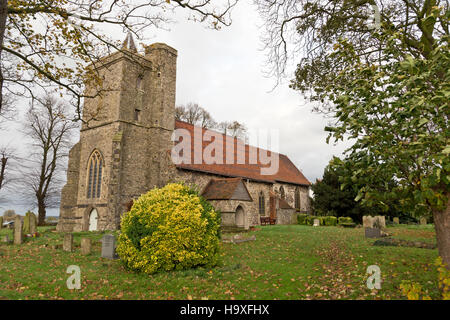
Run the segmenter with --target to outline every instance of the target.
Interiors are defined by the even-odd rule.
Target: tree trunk
[[[43,226],[45,225],[46,211],[46,207],[44,201],[38,200],[38,226]]]
[[[450,193],[447,193],[447,197],[448,199],[446,208],[442,211],[434,211],[433,214],[436,233],[437,244],[438,248],[439,254],[447,268],[450,269]]]
[[[7,5],[8,1],[6,0],[0,0],[0,62],[2,58],[2,48],[3,42],[6,26],[6,24],[8,9]],[[1,113],[3,102],[3,76],[1,68],[0,69],[0,113]]]
[[[8,158],[5,156],[3,156],[0,160],[0,190],[2,187],[4,182],[5,176],[5,172]],[[1,95],[1,91],[0,93]],[[1,103],[1,99],[0,101]]]

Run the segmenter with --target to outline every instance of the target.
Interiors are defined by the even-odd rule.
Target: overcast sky
[[[280,152],[287,155],[312,183],[323,175],[323,170],[333,155],[340,156],[345,148],[344,144],[335,145],[326,143],[327,133],[323,130],[328,121],[321,115],[312,113],[311,107],[303,98],[300,93],[289,89],[287,82],[278,86],[275,90],[271,91],[276,79],[264,77],[265,52],[260,50],[262,46],[260,40],[262,23],[254,6],[245,1],[239,3],[233,12],[233,22],[231,27],[225,27],[219,31],[207,29],[204,25],[183,19],[176,23],[170,25],[170,31],[158,30],[149,30],[147,44],[154,42],[164,42],[178,50],[177,71],[177,88],[176,105],[196,102],[209,111],[216,121],[237,120],[250,128],[271,129],[279,130],[280,139],[279,146]],[[9,142],[23,152],[26,150],[25,141],[13,126],[9,126],[8,134],[0,133],[0,145]],[[16,204],[0,204],[0,211],[13,207],[20,212],[24,208]],[[58,215],[58,210],[50,210],[49,215]],[[124,39],[125,35],[117,34],[117,39]],[[28,107],[19,105],[22,112]]]

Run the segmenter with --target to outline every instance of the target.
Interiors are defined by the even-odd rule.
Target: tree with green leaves
[[[350,65],[344,63],[332,54],[339,39],[346,39],[353,47],[361,62],[377,65],[383,64],[387,57],[385,56],[386,38],[373,37],[373,33],[381,28],[385,30],[396,30],[399,34],[398,40],[390,45],[403,54],[399,58],[410,55],[416,58],[426,58],[430,57],[438,39],[449,34],[448,14],[450,6],[449,0],[254,0],[264,24],[262,40],[267,53],[266,74],[277,78],[279,83],[285,78],[291,75],[291,65],[297,66],[290,87],[308,96],[312,101],[319,102],[313,107],[316,111],[328,114],[334,112],[334,106],[329,100],[325,89],[330,82],[335,82],[338,74]],[[436,15],[436,11],[445,13]]]
[[[301,57],[291,84],[292,88],[309,93],[312,100],[322,102],[316,109],[329,113],[335,120],[327,129],[335,140],[349,139],[355,143],[346,153],[353,169],[353,178],[359,180],[372,176],[390,175],[397,184],[387,192],[381,192],[368,184],[360,189],[357,199],[369,205],[386,205],[385,197],[395,197],[404,205],[416,206],[433,213],[439,253],[446,265],[450,267],[450,133],[449,127],[450,103],[450,66],[449,29],[450,5],[448,1],[431,0],[375,1],[348,1],[344,0],[326,1],[292,0],[270,1],[256,0],[266,18],[268,34],[267,42],[274,73],[280,76],[287,61],[288,47],[287,26],[292,24],[291,35],[306,49],[299,53]],[[367,6],[375,6],[379,12],[379,25],[368,25],[371,16]]]
[[[369,186],[374,190],[383,195],[390,195],[390,190],[396,187],[396,183],[389,174],[384,174],[380,172],[380,175],[374,176],[361,175],[357,177],[354,174],[353,162],[346,159],[341,160],[339,157],[334,157],[324,171],[323,178],[315,182],[311,187],[314,194],[312,205],[314,212],[319,215],[349,216],[355,221],[361,222],[364,215],[383,215],[391,217],[414,215],[411,207],[402,206],[396,197],[385,197],[384,204],[378,203],[361,203],[358,199],[358,193],[361,188]],[[422,215],[422,212],[417,213]]]
[[[360,61],[352,45],[345,40],[341,41],[334,53],[338,59],[345,61],[351,65],[340,73],[335,83],[330,84],[326,89],[330,100],[335,105],[338,122],[334,127],[327,128],[330,133],[329,138],[334,137],[337,141],[349,135],[356,142],[348,151],[348,156],[354,169],[353,176],[357,179],[362,179],[366,176],[378,176],[388,173],[397,181],[397,185],[387,193],[382,193],[368,185],[361,188],[357,198],[369,204],[379,203],[384,204],[385,196],[394,196],[404,203],[431,210],[433,214],[439,251],[445,263],[450,267],[450,122],[450,58],[449,37],[443,37],[428,59],[407,56],[400,60],[401,53],[389,44],[395,43],[401,35],[395,31],[388,33],[380,33],[374,36],[390,38],[385,50],[386,56],[392,55],[393,59],[386,59],[385,64],[377,66]]]

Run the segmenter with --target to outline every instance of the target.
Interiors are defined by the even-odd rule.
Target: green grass
[[[365,239],[363,228],[350,229],[335,227],[315,227],[295,225],[291,226],[265,226],[247,235],[256,235],[256,240],[238,244],[222,243],[222,264],[211,270],[202,268],[149,275],[126,271],[118,260],[113,261],[100,258],[102,233],[74,232],[75,251],[70,253],[57,249],[51,249],[47,244],[62,244],[63,235],[54,231],[54,227],[39,228],[40,237],[29,239],[21,246],[0,243],[0,299],[404,299],[399,288],[401,280],[412,280],[421,284],[432,298],[438,298],[437,273],[433,263],[437,256],[437,250],[403,247],[386,247],[372,246],[374,239]],[[433,226],[401,226],[387,228],[396,238],[435,241]],[[381,268],[382,289],[373,291],[366,288],[367,270],[368,265],[377,265]],[[65,272],[69,265],[78,265],[81,269],[81,290],[69,290],[65,283],[70,275]],[[88,256],[81,255],[79,248],[81,237],[90,237],[93,241],[93,253]],[[12,239],[12,230],[0,230],[0,236],[9,233]]]

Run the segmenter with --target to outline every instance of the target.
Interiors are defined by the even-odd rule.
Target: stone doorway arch
[[[246,213],[244,209],[241,205],[239,205],[236,210],[235,215],[235,223],[237,227],[247,229],[249,228],[248,224],[247,217]]]
[[[89,220],[88,231],[97,231],[98,229],[98,213],[96,208],[92,209],[89,215]]]

